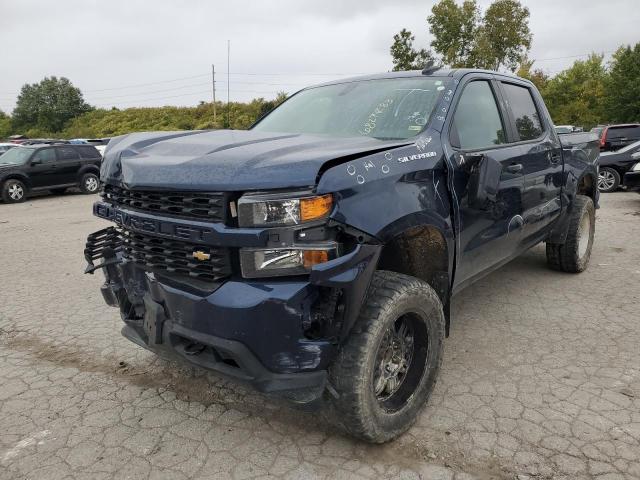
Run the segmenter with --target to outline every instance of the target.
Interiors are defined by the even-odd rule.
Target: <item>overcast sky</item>
[[[388,71],[392,66],[389,50],[393,35],[406,26],[416,35],[416,47],[427,47],[431,40],[426,19],[436,0],[270,0],[250,1],[86,0],[2,0],[0,14],[0,42],[2,46],[0,84],[0,110],[11,112],[21,86],[52,75],[67,77],[82,90],[88,103],[102,107],[121,107],[167,105],[192,105],[211,100],[211,63],[216,65],[217,99],[227,99],[227,40],[231,41],[230,100],[247,100],[259,96],[271,98],[279,91],[292,92],[306,85],[355,74]],[[592,51],[609,54],[621,44],[640,42],[640,0],[521,0],[531,11],[530,25],[533,35],[531,58],[538,59],[536,66],[554,74]],[[491,0],[479,0],[483,11]]]

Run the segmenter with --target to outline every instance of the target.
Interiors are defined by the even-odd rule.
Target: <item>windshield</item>
[[[252,128],[257,131],[291,133],[301,133],[351,137],[364,136],[382,139],[405,139],[416,135],[422,130],[428,121],[445,87],[452,79],[445,77],[412,77],[356,81],[306,89],[293,96]]]
[[[7,164],[24,164],[29,158],[33,152],[31,148],[16,147],[9,150],[0,157],[0,163]]]

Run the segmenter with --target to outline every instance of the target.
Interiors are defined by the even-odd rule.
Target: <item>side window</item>
[[[466,85],[456,108],[453,120],[451,140],[453,145],[465,150],[472,150],[486,148],[506,143],[505,132],[493,92],[488,81],[474,81]]]
[[[506,103],[510,109],[515,119],[515,125],[521,141],[536,139],[541,136],[544,130],[537,110],[529,88],[507,83],[502,83]]]
[[[34,155],[33,160],[39,160],[43,163],[52,163],[56,161],[56,156],[54,148],[46,148],[37,151]]]
[[[99,154],[96,149],[92,146],[81,146],[76,148],[79,152],[81,157],[84,158],[95,158],[99,157]]]
[[[58,150],[60,154],[61,160],[72,160],[79,159],[79,156],[77,152],[74,148],[64,147],[59,147]]]

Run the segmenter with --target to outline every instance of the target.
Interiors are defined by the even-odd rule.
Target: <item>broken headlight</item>
[[[330,214],[333,204],[333,199],[331,194],[316,196],[300,194],[301,193],[281,194],[245,194],[238,201],[238,223],[240,227],[267,227],[290,226],[325,218]]]
[[[240,260],[243,278],[251,278],[290,275],[301,275],[309,273],[312,267],[317,264],[326,262],[337,257],[337,247],[334,243],[330,245],[312,246],[301,248],[260,249],[246,248],[240,250]]]

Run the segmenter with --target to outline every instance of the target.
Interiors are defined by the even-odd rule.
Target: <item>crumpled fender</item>
[[[341,330],[340,339],[345,339],[359,313],[361,305],[365,298],[372,276],[376,269],[379,257],[382,250],[382,245],[374,244],[359,244],[353,251],[348,254],[325,263],[314,266],[310,275],[310,283],[321,286],[339,288],[344,292],[345,308]]]

